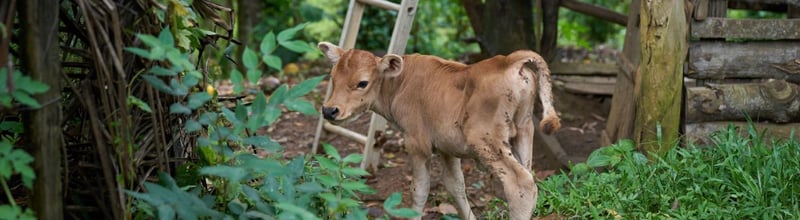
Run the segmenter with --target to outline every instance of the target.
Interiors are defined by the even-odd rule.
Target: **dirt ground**
[[[592,151],[600,146],[600,132],[605,126],[605,120],[610,107],[610,96],[591,96],[568,93],[554,85],[555,107],[561,116],[563,126],[555,135],[569,157],[579,161],[584,160]],[[386,141],[382,146],[380,169],[367,179],[367,183],[377,190],[377,194],[363,195],[362,199],[370,209],[370,214],[383,215],[382,203],[392,192],[403,191],[403,206],[408,207],[410,203],[411,169],[406,165],[409,161],[402,145],[402,134],[389,128],[385,133]],[[268,134],[285,148],[285,157],[289,158],[309,153],[319,117],[302,115],[298,113],[286,113],[268,130]],[[463,159],[462,166],[465,177],[468,196],[475,212],[479,217],[502,187],[495,183],[488,172],[478,168],[472,159]],[[452,199],[441,184],[440,179],[442,168],[435,158],[432,163],[431,174],[432,180],[430,194],[424,219],[437,219],[444,214],[455,214],[455,209],[452,204]],[[534,137],[534,169],[539,180],[566,168],[554,158],[551,152]],[[335,146],[342,155],[362,152],[363,145],[336,134],[326,133],[321,137],[321,141]],[[370,114],[363,114],[357,121],[343,126],[352,130],[365,134],[368,129]],[[316,89],[315,94],[323,94],[328,83],[324,81]],[[316,100],[322,95],[316,95]]]

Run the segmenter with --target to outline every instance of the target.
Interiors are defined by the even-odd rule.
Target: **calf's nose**
[[[325,119],[330,120],[334,120],[338,114],[339,112],[338,108],[334,107],[323,107],[322,110],[323,115]]]

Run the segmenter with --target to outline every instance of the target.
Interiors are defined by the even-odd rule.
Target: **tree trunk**
[[[795,122],[800,122],[800,90],[800,86],[781,80],[776,80],[763,83],[729,84],[723,84],[704,87],[688,88],[687,93],[686,119],[687,123],[714,121],[746,121],[748,117],[756,121],[767,120],[780,123]]]
[[[636,83],[638,95],[636,95],[636,116],[634,130],[634,138],[638,146],[647,151],[663,153],[679,141],[679,136],[683,75],[683,66],[688,47],[688,28],[684,1],[653,0],[643,2],[640,12],[641,44],[642,54],[638,70],[641,74],[640,82]]]
[[[254,26],[260,22],[263,18],[261,11],[264,7],[263,1],[257,0],[239,0],[237,7],[237,19],[236,25],[238,29],[236,36],[242,44],[237,47],[235,54],[235,58],[237,61],[236,67],[242,74],[247,73],[242,61],[242,56],[243,52],[246,47],[254,48],[258,48],[255,42],[261,39],[251,39]]]
[[[542,20],[543,32],[542,38],[540,44],[541,51],[540,52],[543,58],[550,62],[556,57],[556,53],[558,33],[558,20],[559,0],[544,0],[542,3],[542,12],[543,16]]]
[[[639,65],[639,57],[641,53],[641,46],[639,42],[640,37],[639,30],[639,16],[641,1],[635,0],[631,3],[629,12],[623,51],[622,59],[620,63],[622,70],[631,70],[629,71],[624,71],[617,75],[616,85],[612,99],[612,103],[605,130],[601,136],[602,145],[606,146],[623,139],[631,139],[633,130],[633,122],[635,115],[634,83],[639,76],[637,69]]]
[[[36,179],[34,183],[32,207],[39,219],[63,219],[61,152],[63,146],[61,124],[62,120],[60,95],[62,79],[60,72],[58,34],[59,0],[28,0],[20,2],[23,53],[21,59],[25,68],[25,72],[33,78],[46,84],[50,87],[48,91],[35,96],[42,108],[27,112],[24,117],[27,140],[29,140],[29,146],[33,151]]]
[[[480,45],[483,58],[500,54],[505,55],[520,49],[535,49],[535,38],[532,13],[533,5],[531,1],[497,0],[483,3],[479,0],[461,0],[464,6]]]

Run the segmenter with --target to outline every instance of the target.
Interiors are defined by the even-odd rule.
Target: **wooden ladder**
[[[354,48],[364,10],[367,5],[370,5],[398,12],[387,54],[392,54],[403,55],[405,50],[408,39],[417,7],[418,0],[403,0],[399,5],[395,3],[384,0],[350,0],[345,22],[339,44],[340,47],[346,50]],[[318,148],[319,142],[323,129],[336,133],[364,144],[364,159],[361,164],[362,169],[370,168],[377,171],[378,160],[380,155],[374,154],[374,148],[376,131],[383,131],[386,127],[386,120],[379,115],[372,113],[370,124],[367,136],[329,123],[320,115],[312,147],[311,154],[315,154]],[[329,99],[332,91],[332,83],[329,82],[326,93],[325,100]]]

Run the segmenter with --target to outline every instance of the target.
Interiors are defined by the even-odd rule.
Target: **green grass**
[[[765,141],[765,132],[759,132],[750,127],[745,138],[733,128],[713,134],[714,146],[700,146],[676,147],[662,156],[651,156],[652,160],[635,151],[632,141],[622,141],[617,144],[599,149],[590,156],[586,163],[576,164],[570,173],[551,176],[539,184],[540,194],[536,212],[537,217],[557,214],[562,217],[585,219],[738,219],[800,219],[800,145],[795,139],[772,141]],[[594,168],[601,168],[606,170],[598,173]]]

